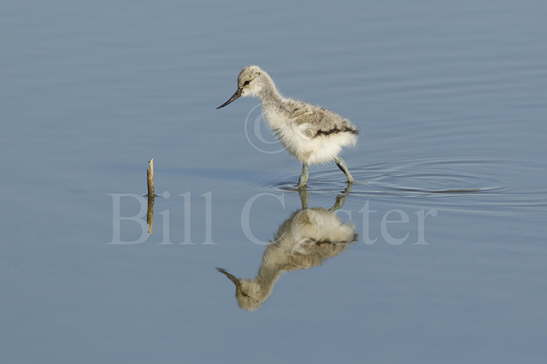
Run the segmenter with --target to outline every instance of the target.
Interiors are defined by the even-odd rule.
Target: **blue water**
[[[365,363],[543,363],[547,354],[547,291],[545,281],[547,270],[547,145],[547,83],[546,2],[473,0],[450,3],[434,1],[352,2],[261,2],[4,1],[0,5],[2,131],[0,135],[0,164],[2,168],[0,270],[0,362],[5,363],[278,363]],[[258,64],[271,74],[283,94],[325,106],[351,119],[361,130],[359,145],[343,154],[357,180],[338,216],[355,227],[359,240],[321,266],[288,272],[276,283],[271,296],[256,312],[241,311],[234,297],[234,286],[213,268],[220,266],[239,277],[255,277],[266,244],[285,220],[301,207],[298,194],[292,190],[301,166],[272,142],[272,135],[258,123],[257,100],[243,99],[221,110],[214,109],[234,92],[237,72],[247,64]],[[145,188],[146,161],[155,158],[157,193],[153,232],[143,243],[133,243],[143,232],[140,223],[124,219],[120,224],[121,243],[115,241],[115,195],[130,194],[120,200],[121,217],[137,215]],[[344,186],[343,176],[333,164],[312,167],[309,195],[310,207],[330,207]],[[419,224],[420,214],[426,214],[422,230]]]

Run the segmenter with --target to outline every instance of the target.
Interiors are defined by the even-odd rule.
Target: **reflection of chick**
[[[353,226],[343,223],[333,211],[342,206],[340,195],[332,209],[318,208],[304,208],[293,213],[279,228],[273,240],[265,250],[257,276],[253,279],[240,279],[220,268],[216,268],[235,284],[236,290],[236,298],[241,308],[248,310],[257,310],[270,295],[277,280],[283,272],[309,268],[320,265],[323,261],[340,253],[352,242],[356,240],[357,235]],[[303,206],[306,206],[307,195],[302,196]]]

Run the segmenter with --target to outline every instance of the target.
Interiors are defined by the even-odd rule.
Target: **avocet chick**
[[[239,74],[237,82],[237,90],[229,99],[216,109],[220,109],[241,97],[257,97],[261,99],[263,113],[271,127],[284,147],[302,163],[302,171],[296,188],[301,188],[307,185],[309,174],[309,165],[312,164],[328,162],[333,160],[345,175],[349,184],[354,181],[345,162],[339,155],[343,146],[354,146],[357,141],[358,130],[350,121],[335,113],[322,107],[283,97],[277,89],[275,84],[270,75],[256,65],[244,67]]]

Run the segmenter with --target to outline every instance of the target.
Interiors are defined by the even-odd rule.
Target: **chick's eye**
[[[244,82],[243,85],[243,86],[247,86],[250,82],[250,80],[248,80]]]

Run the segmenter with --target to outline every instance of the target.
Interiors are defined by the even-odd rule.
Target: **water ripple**
[[[492,172],[500,169],[511,170],[514,175],[522,174],[527,167],[524,163],[516,161],[486,160],[422,160],[418,161],[406,161],[398,163],[377,163],[355,167],[350,170],[356,180],[352,187],[351,196],[372,199],[391,203],[429,206],[470,211],[511,214],[522,208],[531,209],[547,207],[547,189],[537,188],[527,189],[517,189],[509,182],[503,180]],[[311,193],[328,194],[338,193],[345,188],[344,178],[337,169],[333,168],[312,174],[308,188]],[[269,185],[271,188],[283,191],[295,191],[294,185],[298,176],[292,176],[283,181]]]

